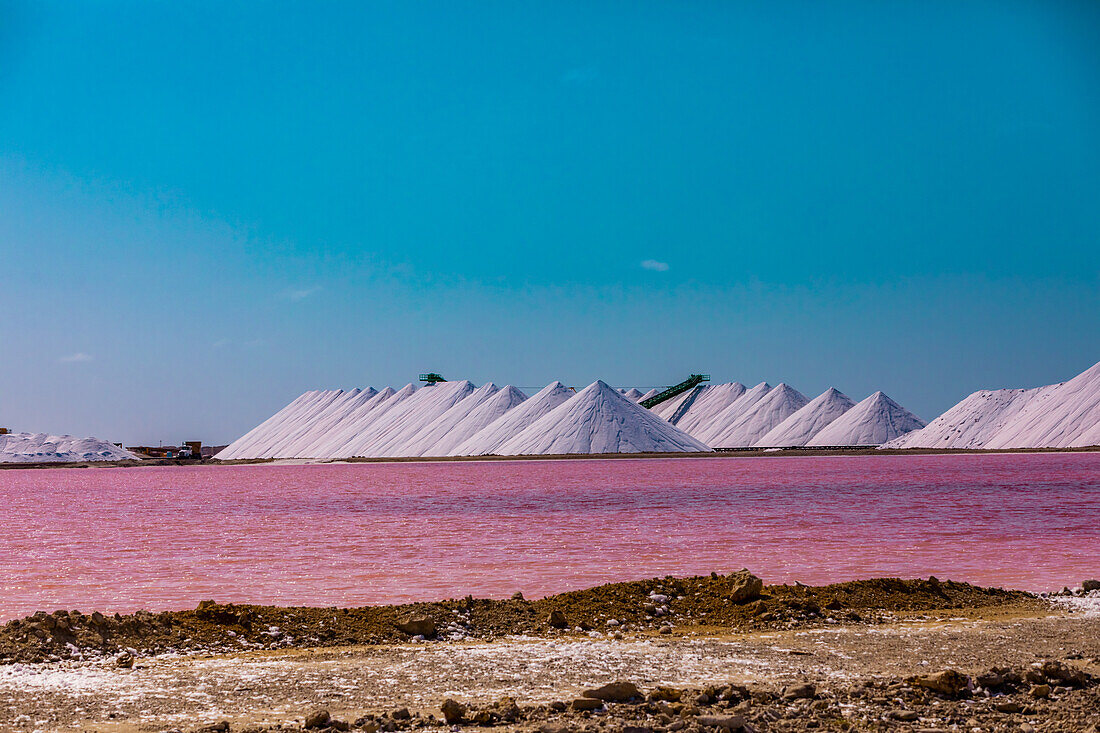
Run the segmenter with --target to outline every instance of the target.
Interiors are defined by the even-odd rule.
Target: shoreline
[[[355,608],[293,608],[205,602],[190,611],[108,617],[70,613],[40,614],[0,628],[0,730],[183,731],[365,730],[369,733],[411,730],[493,730],[547,733],[717,733],[820,730],[1050,730],[1093,730],[1100,699],[1100,596],[1091,614],[1026,593],[937,580],[874,579],[826,586],[764,586],[746,570],[723,576],[669,577],[600,586],[534,600],[455,599],[426,603]],[[13,629],[26,635],[30,624],[66,639],[38,659],[12,653]]]
[[[360,457],[341,459],[284,458],[221,460],[144,459],[140,460],[108,461],[0,463],[0,470],[83,468],[120,468],[176,466],[305,465],[337,465],[371,463],[451,463],[564,460],[690,459],[804,457],[957,455],[1015,455],[1060,453],[1073,454],[1100,452],[1100,445],[1074,448],[943,449],[925,448],[901,449],[847,448],[719,449],[711,452],[689,453],[630,453],[529,455],[505,456],[498,455],[422,457]]]

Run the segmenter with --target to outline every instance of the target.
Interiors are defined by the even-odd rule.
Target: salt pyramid
[[[768,392],[750,408],[740,413],[739,417],[730,423],[719,433],[714,434],[708,442],[712,447],[731,448],[752,446],[766,433],[807,404],[807,397],[783,382]]]
[[[640,402],[651,398],[655,396],[660,393],[660,390],[653,388],[648,391],[641,396],[638,401]]]
[[[315,434],[312,441],[302,451],[298,457],[316,458],[334,456],[380,414],[383,405],[388,406],[390,400],[397,392],[391,387],[386,387],[347,414],[341,422],[330,430]]]
[[[347,458],[365,455],[368,446],[374,441],[379,439],[375,429],[386,416],[400,409],[420,391],[417,385],[408,383],[383,402],[378,403],[374,410],[360,418],[355,426],[356,433],[336,448],[329,447],[328,452],[319,452],[317,457],[336,458]]]
[[[414,395],[379,417],[370,430],[372,437],[356,456],[367,457],[398,457],[406,455],[405,449],[419,433],[429,428],[449,410],[476,390],[475,386],[467,380],[451,382],[442,382],[421,387]],[[496,390],[495,385],[482,385],[482,394]]]
[[[726,383],[706,386],[691,403],[684,413],[676,420],[679,409],[666,418],[680,429],[690,434],[694,434],[698,430],[710,424],[714,418],[742,396],[746,391],[746,387],[738,382]]]
[[[490,399],[484,402],[457,425],[432,448],[421,455],[428,456],[449,456],[453,450],[487,427],[495,423],[528,399],[526,395],[516,387],[509,385],[502,389]]]
[[[363,390],[357,389],[339,393],[324,410],[319,411],[309,419],[301,422],[273,453],[276,458],[301,457],[306,455],[305,449],[315,441],[317,435],[326,433],[344,421],[350,414],[377,394],[377,390],[370,388]]]
[[[628,399],[602,381],[596,381],[504,443],[497,452],[503,455],[547,455],[589,453],[690,452],[709,451],[706,446]]]
[[[926,427],[889,443],[886,448],[987,448],[991,449],[1087,447],[1100,444],[1100,362],[1067,382],[1030,389],[985,390],[974,393],[934,420]]]
[[[450,451],[449,456],[496,455],[503,444],[545,415],[574,396],[574,392],[565,386],[559,381],[555,381],[493,422],[483,428]]]
[[[635,402],[637,402],[641,400],[644,394],[639,390],[635,388],[632,388],[622,393],[625,397]]]
[[[803,446],[828,425],[845,413],[855,405],[854,401],[834,388],[828,390],[812,400],[759,439],[754,445],[761,448]]]
[[[727,407],[716,414],[709,422],[696,428],[692,435],[701,441],[709,445],[715,445],[720,436],[734,424],[745,413],[752,409],[772,388],[768,383],[762,382],[745,391],[742,395],[731,402]]]
[[[50,463],[137,460],[138,456],[109,442],[91,438],[79,438],[72,436],[59,436],[42,433],[8,433],[0,435],[0,463]]]
[[[844,413],[807,442],[806,446],[879,446],[899,436],[924,427],[924,422],[888,397],[882,391],[877,391]]]

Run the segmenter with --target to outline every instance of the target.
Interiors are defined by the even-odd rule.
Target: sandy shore
[[[94,645],[78,630],[39,662],[14,661],[44,641],[26,628],[45,615],[6,625],[3,632],[7,664],[0,664],[0,730],[181,731],[228,724],[230,730],[294,730],[328,716],[330,729],[390,730],[486,727],[547,733],[618,731],[625,733],[748,730],[1093,730],[1100,718],[1100,598],[1063,598],[1050,602],[1018,593],[927,581],[872,581],[819,588],[755,585],[747,574],[617,584],[534,601],[459,601],[357,610],[207,606],[161,620],[189,635],[168,649],[139,615],[102,621],[113,628]],[[584,692],[612,682],[631,683],[601,694],[583,699]],[[553,611],[573,617],[563,629],[551,624]],[[398,627],[433,620],[436,628]],[[263,617],[281,613],[284,629]],[[246,629],[241,612],[258,619]],[[414,631],[433,631],[425,640]]]

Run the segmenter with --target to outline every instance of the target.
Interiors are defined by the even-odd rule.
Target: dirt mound
[[[679,633],[686,629],[739,630],[786,628],[844,622],[873,622],[900,614],[950,611],[953,616],[994,607],[1039,610],[1046,603],[1026,592],[986,588],[948,581],[879,579],[815,587],[796,585],[765,586],[747,571],[732,574],[682,578],[670,577],[605,585],[533,600],[454,599],[440,602],[357,608],[277,607],[203,602],[194,610],[107,616],[70,611],[43,612],[0,626],[0,663],[112,655],[130,649],[146,654],[168,651],[237,651],[262,648],[319,647],[408,641],[414,633],[441,640],[484,639],[516,634],[537,635],[577,634],[597,630],[609,633]]]

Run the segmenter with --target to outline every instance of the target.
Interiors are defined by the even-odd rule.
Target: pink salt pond
[[[1100,453],[984,455],[591,460],[166,467],[0,471],[0,619],[59,609],[118,611],[193,608],[201,599],[284,605],[361,605],[466,596],[506,597],[520,589],[528,598],[611,581],[751,568],[768,582],[822,583],[878,576],[936,577],[1033,590],[1055,589],[1100,574]]]

